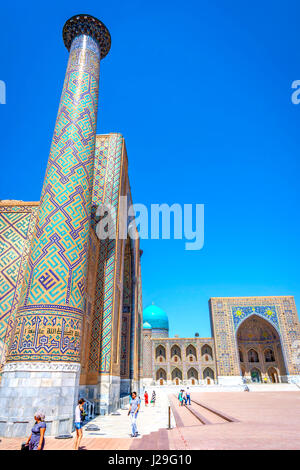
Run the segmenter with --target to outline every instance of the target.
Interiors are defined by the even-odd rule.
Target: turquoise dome
[[[160,308],[154,305],[151,305],[144,309],[143,315],[143,319],[144,323],[147,323],[151,325],[152,329],[163,329],[167,330],[169,329],[169,325],[168,318],[165,312]]]
[[[148,322],[144,322],[143,327],[143,329],[152,329],[152,327]]]

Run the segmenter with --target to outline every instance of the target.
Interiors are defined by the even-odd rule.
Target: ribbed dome
[[[168,318],[165,312],[160,308],[154,305],[151,305],[144,309],[143,315],[143,319],[144,323],[147,323],[151,325],[152,329],[163,329],[167,330],[169,329],[169,325]]]
[[[148,322],[144,322],[143,327],[143,329],[152,329],[152,327]]]

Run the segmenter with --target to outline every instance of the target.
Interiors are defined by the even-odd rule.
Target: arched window
[[[155,355],[157,361],[162,362],[166,360],[166,350],[164,346],[160,345],[158,346],[157,346],[155,350]]]
[[[171,348],[171,359],[177,362],[179,358],[181,361],[181,350],[179,346],[177,345],[173,345]]]
[[[253,363],[254,361],[255,363],[259,362],[259,359],[257,351],[253,349],[250,349],[248,352],[248,361]]]
[[[274,362],[275,360],[275,358],[273,350],[270,348],[269,348],[264,351],[265,362]]]
[[[198,372],[195,368],[191,367],[187,372],[187,378],[189,379],[193,379],[191,378],[198,380]]]
[[[201,350],[201,354],[204,360],[207,361],[212,360],[213,356],[212,349],[209,345],[206,344],[202,346]]]
[[[197,361],[197,354],[195,346],[194,346],[191,344],[186,347],[186,357],[190,362]]]
[[[210,368],[208,367],[204,369],[203,374],[203,378],[206,379],[207,377],[213,379],[214,379],[214,371]]]

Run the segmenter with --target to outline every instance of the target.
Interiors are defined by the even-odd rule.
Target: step
[[[161,450],[169,450],[169,431],[166,429],[160,429],[158,432],[158,449]]]

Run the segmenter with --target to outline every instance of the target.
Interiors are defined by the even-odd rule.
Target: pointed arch
[[[181,349],[178,344],[173,344],[170,351],[171,359],[175,359],[176,357],[180,359],[180,361],[182,357],[181,350]]]
[[[251,378],[252,382],[262,382],[262,377],[261,370],[257,367],[253,367],[250,371]]]
[[[269,378],[272,383],[279,383],[279,376],[278,371],[275,367],[271,366],[272,367],[269,367],[267,371],[268,375]]]
[[[213,359],[213,354],[212,347],[208,344],[204,344],[201,348],[201,353],[202,361],[206,362],[214,360]]]
[[[265,362],[275,362],[275,358],[274,351],[271,347],[268,347],[268,348],[264,350],[264,358]]]
[[[156,379],[157,381],[161,379],[163,379],[165,382],[167,379],[167,374],[165,369],[163,368],[159,368],[156,372]]]
[[[252,363],[256,363],[260,362],[259,360],[259,356],[257,350],[253,348],[252,348],[247,351],[248,362]]]
[[[210,378],[214,380],[215,376],[214,372],[210,367],[206,367],[203,371],[203,379]]]
[[[186,347],[185,351],[187,360],[189,360],[191,362],[196,362],[197,360],[197,354],[196,347],[194,345],[190,344]]]
[[[172,371],[172,375],[171,373],[172,380],[179,379],[181,382],[182,380],[182,370],[176,367]]]
[[[192,379],[198,380],[199,376],[198,372],[194,367],[190,367],[187,372],[187,379],[191,380]]]
[[[155,359],[159,361],[161,359],[165,361],[166,359],[166,347],[161,344],[155,348]]]

